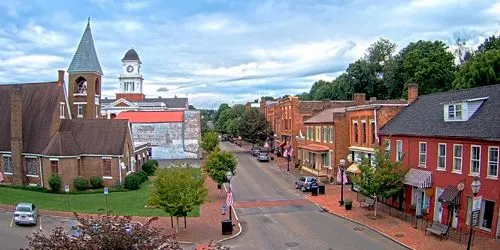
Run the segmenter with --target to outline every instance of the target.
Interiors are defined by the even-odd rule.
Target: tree
[[[131,221],[131,217],[122,217],[107,215],[101,215],[97,217],[83,218],[75,214],[78,222],[74,229],[79,235],[71,235],[62,227],[55,228],[49,235],[41,231],[36,231],[32,236],[28,236],[29,244],[28,249],[39,250],[81,250],[85,249],[89,250],[154,249],[171,249],[180,250],[182,249],[178,243],[169,239],[161,234],[161,229],[151,227],[151,223],[157,219],[156,217],[149,220],[146,224],[142,225]]]
[[[187,216],[187,214],[193,210],[195,206],[200,205],[206,200],[207,194],[207,190],[204,184],[204,177],[199,170],[188,166],[182,166],[178,165],[169,168],[157,170],[155,176],[153,183],[153,187],[149,195],[149,204],[154,206],[163,210],[171,216],[177,217],[176,232],[178,232],[179,223],[178,218]]]
[[[214,132],[208,132],[204,134],[203,134],[201,146],[203,149],[210,153],[217,149],[219,146],[219,142],[218,133]]]
[[[493,35],[493,36],[486,38],[484,42],[480,45],[478,47],[476,51],[475,50],[475,54],[477,54],[485,52],[489,50],[500,50],[500,35],[496,36]]]
[[[456,48],[454,49],[455,56],[457,60],[458,65],[461,65],[471,58],[472,54],[472,52],[470,48],[466,45],[466,41],[462,39],[458,38],[455,43]]]
[[[216,151],[211,153],[208,158],[205,164],[205,168],[208,174],[218,185],[222,185],[223,183],[228,181],[226,176],[226,172],[231,171],[234,175],[237,164],[237,160],[235,156],[229,152]]]
[[[237,119],[236,125],[238,134],[245,140],[253,144],[260,142],[265,141],[267,137],[271,134],[271,128],[266,119],[264,114],[255,109],[246,109],[241,119]]]
[[[193,105],[189,105],[188,108],[188,110],[197,110]]]
[[[402,166],[400,162],[393,162],[386,156],[385,152],[375,149],[375,164],[372,164],[368,158],[362,159],[364,160],[359,168],[361,172],[355,176],[353,180],[354,184],[359,187],[361,193],[368,196],[374,197],[376,203],[379,197],[388,198],[402,190],[404,186],[403,182],[406,171]],[[377,205],[375,204],[374,216],[377,217]]]
[[[220,104],[220,105],[218,109],[215,113],[214,117],[214,121],[217,121],[220,115],[224,110],[229,109],[230,109],[229,105],[227,103],[224,103]]]
[[[470,88],[489,85],[496,84],[500,84],[500,49],[491,49],[476,55],[471,59],[464,63],[457,73],[456,72],[456,77],[453,83],[453,89],[461,89]]]
[[[274,97],[270,96],[263,96],[262,95],[261,100],[266,100],[273,101],[276,99]]]

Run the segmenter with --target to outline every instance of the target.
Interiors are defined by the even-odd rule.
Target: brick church
[[[74,177],[80,176],[88,178],[94,176],[102,177],[105,186],[112,186],[123,183],[125,177],[128,173],[136,171],[148,157],[147,145],[134,145],[127,120],[117,120],[101,119],[101,80],[103,74],[94,45],[89,21],[68,70],[68,83],[66,88],[65,71],[59,70],[57,81],[0,85],[0,160],[0,180],[3,184],[39,186],[48,188],[48,179],[53,173],[61,176],[63,184],[68,184],[72,189]]]

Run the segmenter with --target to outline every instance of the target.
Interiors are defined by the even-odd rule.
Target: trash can
[[[318,188],[318,192],[320,195],[324,195],[325,193],[325,185],[319,185]]]
[[[310,190],[311,192],[311,196],[318,196],[318,187],[311,187]]]
[[[232,234],[233,230],[233,228],[232,221],[230,220],[222,220],[221,227],[222,225],[222,235],[228,235]]]

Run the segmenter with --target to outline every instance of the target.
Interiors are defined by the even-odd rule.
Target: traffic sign
[[[104,187],[104,195],[108,195],[109,191],[107,187]]]

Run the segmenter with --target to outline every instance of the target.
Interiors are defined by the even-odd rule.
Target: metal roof
[[[104,75],[103,74],[97,55],[94,44],[90,27],[90,18],[87,25],[87,26],[83,34],[80,42],[76,52],[68,69],[68,73],[88,72],[92,72],[100,75]]]

